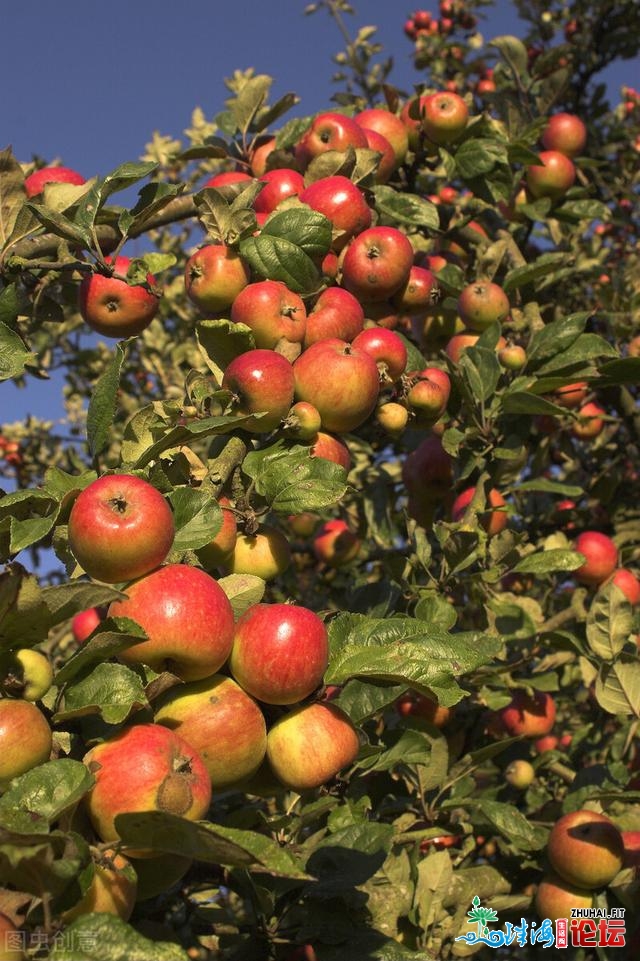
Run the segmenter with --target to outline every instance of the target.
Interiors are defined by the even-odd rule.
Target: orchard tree
[[[334,19],[347,45],[335,56],[337,93],[324,112],[300,117],[294,93],[270,102],[271,78],[246,69],[229,78],[225,108],[211,120],[196,109],[184,142],[156,133],[141,158],[103,176],[22,162],[7,147],[0,155],[0,375],[26,390],[63,377],[64,420],[6,422],[1,431],[0,574],[0,956],[149,961],[395,961],[457,958],[506,943],[512,958],[532,959],[573,907],[625,908],[627,957],[638,956],[640,824],[639,489],[640,282],[638,200],[640,93],[627,86],[612,106],[601,77],[606,65],[639,55],[640,10],[633,0],[518,1],[528,33],[484,41],[481,2],[441,0],[438,10],[414,10],[403,25],[420,79],[414,91],[399,90],[373,26],[351,33],[345,0],[319,0],[306,13]],[[133,205],[117,205],[120,193],[137,187]],[[601,945],[580,948],[585,961],[606,949]]]

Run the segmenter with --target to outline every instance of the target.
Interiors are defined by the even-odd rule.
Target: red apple
[[[203,314],[216,314],[230,307],[237,296],[247,285],[250,280],[249,268],[235,250],[223,244],[208,244],[201,248],[188,259],[185,268],[185,289],[189,298]]]
[[[301,194],[304,189],[304,179],[298,171],[288,168],[276,168],[265,173],[258,179],[266,185],[254,200],[254,208],[257,213],[269,214],[273,212],[284,199]]]
[[[282,282],[269,280],[249,284],[236,297],[231,307],[230,318],[232,322],[244,324],[251,328],[257,348],[273,349],[283,339],[291,343],[301,343],[305,334],[307,312],[304,303],[298,294],[294,293]]]
[[[396,159],[394,150],[391,144],[386,137],[377,131],[366,127],[360,124],[365,134],[368,148],[375,151],[380,154],[375,174],[375,181],[379,184],[386,184],[395,170],[396,164]]]
[[[640,603],[640,581],[633,572],[625,568],[618,568],[610,579],[623,593],[631,605],[634,606]]]
[[[305,349],[318,341],[336,338],[350,343],[363,330],[365,317],[363,309],[359,301],[348,291],[340,287],[328,287],[321,293],[307,318],[304,345]]]
[[[374,410],[379,391],[379,377],[377,365],[369,354],[338,339],[330,339],[311,345],[293,364],[296,397],[314,405],[321,414],[323,429],[340,433],[353,430],[362,424]]]
[[[234,170],[221,172],[212,176],[203,184],[203,188],[218,188],[233,184],[251,182],[252,178],[248,174],[241,171]]]
[[[481,524],[489,536],[495,536],[506,528],[508,523],[508,515],[504,508],[506,503],[500,492],[493,488],[488,491],[485,502],[493,509],[487,509],[481,512]],[[476,487],[471,487],[460,493],[452,505],[452,519],[459,522],[463,517],[476,492]]]
[[[409,495],[419,501],[439,501],[444,499],[451,493],[453,481],[452,470],[452,460],[450,456],[444,449],[440,438],[434,435],[430,435],[421,442],[416,449],[407,456],[402,466],[402,478]]]
[[[527,694],[524,690],[517,690],[513,695],[511,703],[500,710],[499,717],[503,727],[510,736],[524,736],[530,738],[537,738],[549,734],[555,721],[556,707],[552,696],[548,692],[537,691],[532,695]]]
[[[343,520],[336,519],[325,522],[316,533],[313,540],[313,551],[317,559],[331,567],[338,568],[347,564],[357,556],[362,542]]]
[[[445,351],[447,355],[453,363],[458,364],[465,349],[476,344],[479,339],[480,334],[462,333],[453,335],[446,344]],[[499,351],[508,345],[506,340],[500,336],[496,350]]]
[[[543,877],[537,888],[535,898],[535,909],[540,919],[548,919],[552,922],[562,919],[571,918],[573,908],[580,909],[588,909],[594,906],[594,896],[592,891],[570,884],[556,874],[550,873]]]
[[[555,150],[547,150],[538,154],[542,164],[528,166],[526,170],[526,178],[527,186],[534,198],[548,197],[552,199],[558,199],[564,196],[575,180],[576,173],[574,164],[565,154]]]
[[[371,211],[361,190],[347,177],[340,175],[334,175],[317,180],[304,189],[300,194],[300,201],[322,214],[330,220],[337,234],[332,245],[334,250],[341,250],[351,238],[371,225]]]
[[[474,331],[483,331],[494,323],[501,323],[509,317],[510,307],[509,299],[498,284],[486,281],[478,281],[465,287],[458,298],[458,313],[466,325]]]
[[[590,810],[577,810],[564,815],[556,821],[549,836],[546,851],[551,867],[569,884],[589,890],[603,887],[609,884],[622,868],[624,861],[624,844],[620,831],[608,817]]]
[[[425,134],[432,142],[440,145],[452,143],[460,137],[467,125],[468,119],[468,109],[464,100],[458,94],[447,91],[443,91],[421,98],[422,128]]]
[[[546,150],[558,151],[571,158],[582,153],[586,144],[587,130],[583,121],[576,115],[562,112],[554,115],[550,118],[542,134],[542,143]]]
[[[264,414],[260,417],[252,417],[242,424],[243,429],[253,433],[266,433],[279,426],[292,405],[294,393],[294,370],[288,360],[282,355],[267,349],[256,349],[240,354],[230,362],[225,371],[221,386],[233,394],[232,407],[234,413],[242,415]]]
[[[453,709],[440,704],[431,698],[414,691],[410,691],[398,698],[394,705],[398,714],[403,717],[413,716],[423,718],[436,727],[443,728],[452,717]]]
[[[162,699],[154,717],[155,722],[169,728],[190,744],[202,759],[209,774],[214,791],[225,790],[255,773],[264,759],[266,748],[266,726],[264,716],[255,701],[230,678],[219,674],[215,674],[200,681],[172,688]]]
[[[87,486],[77,497],[71,510],[68,523],[69,546],[80,565],[90,577],[109,583],[125,582],[141,576],[155,569],[165,560],[172,546],[174,535],[173,515],[164,497],[157,489],[140,477],[123,474],[103,475]]]
[[[104,336],[116,338],[123,338],[139,334],[151,323],[157,312],[160,298],[148,288],[155,286],[155,278],[149,273],[146,278],[147,286],[140,284],[130,284],[125,281],[104,273],[94,272],[83,277],[79,290],[79,310],[85,322],[95,331]],[[106,263],[113,264],[114,272],[126,277],[131,261],[129,257],[119,256],[113,261],[110,257],[105,258]]]
[[[395,160],[395,168],[399,167],[405,160],[409,145],[406,126],[398,116],[385,109],[377,108],[371,108],[359,112],[353,119],[364,128],[376,131],[385,137],[393,148]]]
[[[585,556],[584,564],[574,572],[574,576],[581,583],[592,586],[598,586],[608,579],[614,572],[618,563],[618,551],[616,545],[608,536],[596,531],[583,531],[576,539],[574,543],[574,549]]]
[[[438,299],[440,288],[432,271],[423,267],[413,265],[410,269],[406,283],[393,296],[391,300],[393,306],[397,308],[399,312],[411,315],[424,312],[434,306]]]
[[[65,183],[75,185],[81,185],[86,182],[84,177],[75,171],[69,168],[61,166],[48,166],[35,171],[25,178],[24,185],[28,199],[36,196],[43,192],[45,185],[49,183]]]
[[[640,867],[640,831],[636,830],[621,831],[624,848],[624,868],[636,868]]]
[[[82,760],[95,778],[95,784],[85,799],[87,810],[94,829],[102,841],[115,841],[119,839],[114,819],[119,813],[161,811],[198,821],[207,813],[211,798],[211,781],[202,759],[187,742],[164,726],[156,724],[140,724],[128,728],[91,749]]]
[[[234,512],[231,508],[231,503],[227,497],[222,496],[217,499],[222,511],[222,523],[218,532],[209,543],[197,551],[198,558],[207,571],[225,564],[235,547],[238,533],[236,520]]]
[[[328,664],[328,638],[324,623],[314,612],[302,606],[278,603],[253,605],[238,619],[229,664],[231,674],[244,690],[259,700],[268,704],[281,705],[293,704],[309,696],[321,683]]]
[[[243,534],[238,536],[234,549],[226,563],[226,569],[228,573],[239,574],[253,574],[267,581],[274,579],[283,573],[289,567],[291,560],[291,553],[288,541],[284,534],[276,528],[263,525],[257,533],[249,535]]]
[[[250,163],[252,174],[256,177],[260,177],[266,172],[268,159],[270,155],[276,148],[276,137],[264,137],[258,138],[254,143],[250,157]]]
[[[4,791],[12,779],[49,760],[52,747],[52,732],[44,715],[35,704],[27,700],[8,698],[1,698],[0,703],[0,791]]]
[[[361,232],[346,249],[342,267],[343,272],[342,281],[343,285],[360,300],[377,302],[386,300],[406,284],[413,262],[413,248],[407,236],[395,227],[377,226]]]
[[[342,114],[331,112],[326,112],[317,115],[299,141],[295,149],[296,159],[305,167],[316,157],[330,150],[344,151],[349,147],[357,148],[367,146],[366,135],[354,120]]]
[[[233,637],[233,612],[227,596],[215,580],[199,568],[181,564],[175,564],[163,567],[129,585],[127,589],[128,600],[113,602],[108,610],[110,616],[131,618],[143,627],[148,638],[120,652],[118,656],[122,662],[133,666],[144,663],[158,673],[168,670],[187,682],[197,680],[217,672],[229,655]]]
[[[362,350],[373,358],[381,372],[389,381],[397,381],[405,371],[407,360],[407,350],[404,342],[400,336],[392,330],[379,327],[372,327],[364,330],[356,336],[353,342],[353,347]]]
[[[80,612],[73,617],[71,624],[71,628],[74,638],[78,644],[83,643],[93,632],[101,622],[103,618],[100,609],[93,607]]]
[[[604,426],[604,419],[606,412],[601,406],[593,402],[590,402],[581,407],[577,413],[579,420],[573,423],[571,429],[572,435],[581,440],[596,438],[602,431]]]
[[[286,787],[299,793],[318,787],[328,782],[344,768],[355,760],[359,751],[359,736],[348,716],[333,704],[316,702],[296,709],[278,720],[269,731],[267,742],[267,756],[271,767],[276,776]]]
[[[556,389],[551,398],[553,402],[567,409],[574,409],[580,407],[585,399],[589,390],[589,386],[587,382],[575,382]]]
[[[311,450],[312,456],[323,458],[339,465],[343,467],[348,474],[352,465],[351,455],[348,447],[341,439],[320,430],[314,439],[312,439]]]

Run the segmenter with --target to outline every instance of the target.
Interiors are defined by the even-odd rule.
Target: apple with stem
[[[228,574],[253,574],[267,581],[273,580],[286,571],[291,562],[291,552],[288,540],[283,533],[276,528],[264,524],[257,533],[238,535],[234,549],[224,565]]]
[[[365,316],[362,306],[355,296],[348,291],[341,287],[329,287],[322,291],[307,318],[304,345],[305,349],[318,341],[336,338],[351,343],[364,328]]]
[[[465,325],[475,331],[483,331],[495,323],[503,323],[509,315],[510,309],[510,302],[503,290],[498,284],[487,281],[476,281],[463,289],[458,298],[458,312]]]
[[[232,322],[247,325],[251,330],[257,348],[272,349],[282,340],[292,343],[301,343],[305,334],[307,313],[304,303],[299,295],[293,292],[281,281],[266,280],[249,284],[236,296],[231,307],[230,318]]]
[[[382,377],[388,381],[395,382],[401,377],[405,370],[408,356],[405,342],[395,331],[379,327],[370,327],[360,332],[353,341],[353,347],[362,350],[371,356],[377,365]]]
[[[269,349],[258,348],[244,352],[233,359],[226,368],[222,382],[223,389],[229,390],[232,395],[232,409],[234,413],[242,415],[262,414],[260,417],[251,416],[242,424],[242,428],[252,433],[267,433],[279,426],[287,414],[292,404],[294,395],[294,370],[291,364],[284,356]]]
[[[360,300],[374,302],[385,301],[406,284],[413,262],[413,248],[407,236],[397,228],[389,226],[376,226],[363,231],[354,238],[346,249],[342,265],[342,285]]]
[[[428,139],[437,145],[447,145],[458,140],[464,131],[468,123],[469,113],[467,106],[463,98],[454,92],[446,91],[441,91],[422,98],[420,102],[422,129]]]
[[[103,336],[115,338],[125,338],[139,334],[148,326],[157,314],[160,300],[155,290],[156,279],[149,272],[146,276],[146,283],[129,284],[126,280],[120,279],[102,268],[84,276],[79,286],[79,310],[85,322],[95,331]],[[131,263],[131,258],[120,255],[113,260],[108,256],[104,261],[113,268],[113,273],[126,277]]]
[[[374,410],[380,387],[378,368],[374,359],[365,351],[336,338],[320,341],[312,345],[297,358],[293,365],[296,398],[311,403],[320,413],[323,430],[341,433],[353,430],[362,424]]]
[[[238,295],[250,281],[250,272],[248,266],[234,249],[224,244],[207,244],[195,252],[187,261],[185,267],[185,289],[188,297],[198,308],[203,315],[216,314],[230,307]]]
[[[333,112],[324,112],[317,115],[296,145],[295,150],[296,159],[305,169],[313,159],[328,151],[344,151],[350,147],[358,148],[367,146],[366,137],[361,127],[351,118],[345,115]]]

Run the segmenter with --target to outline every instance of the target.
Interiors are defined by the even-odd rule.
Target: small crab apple
[[[0,700],[0,791],[5,790],[9,782],[14,778],[49,760],[52,747],[52,732],[44,715],[36,705],[29,701],[21,699],[4,698]]]
[[[583,152],[587,138],[587,131],[584,122],[574,114],[562,112],[551,116],[542,134],[542,143],[546,150],[558,151],[571,158]]]
[[[602,432],[604,425],[604,419],[606,412],[601,406],[594,402],[590,402],[581,407],[577,412],[578,420],[572,424],[571,429],[572,435],[579,439],[591,439],[596,437]]]
[[[511,786],[519,790],[523,790],[530,786],[535,778],[535,770],[531,763],[524,759],[517,759],[509,764],[504,773],[505,781]]]
[[[373,130],[384,136],[391,145],[394,153],[396,168],[404,162],[408,149],[408,137],[405,125],[397,115],[387,110],[379,108],[370,108],[362,111],[355,115],[354,120],[361,126],[369,130]]]
[[[28,199],[36,196],[43,192],[45,185],[51,183],[65,183],[78,186],[83,185],[86,181],[82,175],[70,168],[62,166],[48,166],[35,171],[25,178],[24,185]]]
[[[350,147],[359,148],[367,146],[366,137],[361,127],[353,119],[342,114],[331,112],[326,112],[317,115],[309,127],[299,140],[295,148],[296,159],[305,167],[316,157],[330,150],[343,151]]]
[[[342,567],[354,559],[358,553],[361,545],[360,539],[349,527],[346,522],[340,519],[326,521],[317,531],[313,540],[313,551],[317,559],[334,568]]]
[[[575,180],[576,173],[574,164],[565,154],[555,150],[547,150],[538,154],[542,164],[528,166],[526,172],[526,180],[528,189],[535,198],[548,197],[552,199],[558,199],[564,196]]]
[[[293,364],[296,398],[313,404],[320,413],[323,430],[334,431],[339,433],[351,431],[361,425],[374,410],[379,392],[379,374],[375,360],[363,350],[338,339],[330,339],[317,342],[304,351]]]
[[[265,185],[254,201],[254,208],[256,213],[269,214],[273,212],[282,201],[290,197],[299,195],[304,189],[304,179],[298,171],[290,168],[277,168],[263,174],[259,179]]]
[[[372,213],[361,190],[347,177],[340,175],[334,175],[314,181],[300,193],[299,200],[326,217],[331,223],[336,234],[332,246],[334,250],[339,251],[355,236],[371,225]]]
[[[319,296],[315,304],[307,317],[304,345],[305,349],[318,341],[337,338],[350,343],[363,330],[365,319],[364,311],[360,303],[353,294],[341,287],[327,287]]]
[[[553,825],[547,844],[546,853],[552,868],[568,883],[590,890],[603,887],[609,884],[622,868],[624,861],[624,845],[621,833],[615,824],[606,816],[590,810],[582,809],[565,814]]]
[[[289,567],[291,560],[291,552],[288,540],[283,533],[276,528],[264,524],[258,533],[250,534],[242,534],[238,536],[234,550],[226,561],[225,568],[229,574],[253,574],[266,581],[270,581],[281,575]]]
[[[527,355],[525,349],[518,345],[510,344],[498,351],[498,359],[501,365],[505,370],[516,371],[520,370],[527,364]]]
[[[8,696],[19,697],[25,700],[34,702],[40,700],[49,690],[53,681],[53,667],[48,657],[43,653],[32,648],[22,648],[6,653],[0,657],[0,690]]]
[[[70,548],[78,562],[90,577],[110,584],[128,581],[148,573],[163,563],[171,548],[174,536],[173,514],[167,502],[157,489],[140,477],[123,474],[103,475],[87,486],[74,501],[68,520],[68,538]]]
[[[502,289],[498,284],[487,281],[477,281],[463,288],[458,300],[458,312],[467,327],[475,331],[483,331],[494,323],[503,323],[509,315],[510,309],[509,299]]]
[[[459,139],[467,125],[469,114],[467,106],[462,97],[453,92],[442,91],[428,96],[421,101],[422,115],[422,129],[429,140],[439,145],[449,144]]]
[[[640,581],[634,573],[626,568],[618,568],[610,578],[610,582],[616,585],[623,593],[632,606],[640,604]]]
[[[321,426],[321,419],[320,414],[317,409],[310,403],[303,401],[299,401],[292,406],[284,422],[284,427],[287,431],[289,435],[299,440],[308,441],[315,438]]]
[[[573,574],[580,583],[591,586],[598,586],[608,579],[614,572],[618,564],[618,549],[609,536],[597,531],[584,531],[579,534],[574,543],[574,549],[585,557],[584,563]]]
[[[244,352],[233,359],[226,368],[222,382],[222,388],[231,391],[233,412],[240,415],[263,415],[259,417],[250,416],[242,425],[243,429],[253,433],[266,433],[279,426],[289,410],[293,401],[294,391],[294,372],[291,364],[284,356],[272,350],[259,348]]]
[[[187,295],[203,314],[211,313],[215,314],[230,307],[237,296],[251,280],[248,266],[234,249],[224,244],[208,244],[196,251],[187,261],[185,268],[185,287]]]
[[[413,262],[413,248],[407,236],[396,228],[388,226],[376,226],[363,231],[355,237],[346,249],[342,265],[342,284],[361,301],[377,302],[386,300],[406,284]]]
[[[574,409],[580,407],[583,403],[589,391],[589,386],[587,382],[576,382],[557,388],[554,392],[551,399],[557,404],[567,409]]]
[[[146,276],[146,283],[131,284],[107,273],[96,271],[83,277],[79,290],[79,310],[85,322],[96,332],[106,337],[123,338],[139,334],[150,324],[157,312],[159,305],[159,297],[153,291],[155,279],[149,272]],[[106,257],[104,263],[112,265],[114,273],[126,276],[132,261],[129,257],[119,256],[114,259]]]
[[[506,528],[508,521],[508,515],[504,509],[506,502],[498,490],[493,488],[488,491],[486,498],[488,508],[481,513],[481,524],[489,536],[495,536]],[[452,507],[452,517],[455,522],[461,520],[476,491],[476,487],[471,487],[462,492],[455,500]]]
[[[281,339],[293,343],[301,343],[305,334],[307,313],[304,303],[299,295],[290,290],[282,281],[265,280],[249,284],[236,296],[231,307],[230,316],[231,322],[244,324],[250,328],[257,348],[274,349]]]
[[[315,702],[295,709],[279,719],[270,729],[267,740],[267,756],[271,767],[276,776],[286,787],[299,793],[303,791],[319,787],[332,779],[344,768],[352,763],[358,755],[360,745],[358,733],[348,716],[332,703]]]
[[[358,334],[353,341],[353,347],[364,351],[372,357],[386,378],[391,381],[397,381],[404,372],[407,364],[407,349],[403,340],[395,331],[379,327],[369,327]]]
[[[329,651],[327,630],[319,616],[304,606],[280,603],[268,604],[251,605],[237,621],[229,666],[231,673],[243,690],[264,703],[278,705],[294,704],[309,696],[321,683],[328,664]]]
[[[499,718],[503,727],[510,736],[524,736],[530,738],[537,738],[548,734],[551,730],[555,721],[556,711],[556,705],[550,693],[536,690],[532,696],[519,689],[514,693],[511,703],[499,711]]]
[[[183,817],[189,820],[199,820],[205,816],[211,800],[211,780],[201,757],[186,741],[168,728],[158,724],[148,723],[133,725],[93,747],[83,758],[84,763],[95,778],[95,783],[85,799],[87,811],[95,831],[102,840],[107,842],[120,840],[114,820],[119,813],[150,811],[156,810]]]

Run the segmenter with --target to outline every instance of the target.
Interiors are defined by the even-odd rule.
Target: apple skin
[[[406,489],[409,495],[420,500],[437,501],[444,500],[451,492],[453,482],[452,461],[450,455],[444,450],[441,439],[434,435],[428,435],[406,458],[402,466],[402,478]]]
[[[274,773],[284,786],[299,793],[303,791],[316,788],[328,782],[344,768],[354,761],[359,751],[359,737],[356,729],[346,714],[332,704],[317,702],[296,709],[278,720],[270,729],[267,739],[267,757]]]
[[[391,297],[391,303],[400,313],[412,315],[421,314],[432,308],[439,297],[440,288],[432,271],[424,267],[413,265],[410,269],[406,283]]]
[[[465,324],[474,331],[483,331],[494,323],[501,323],[508,318],[510,310],[510,302],[503,290],[498,284],[486,281],[478,281],[465,287],[460,294],[458,301],[458,312]]]
[[[304,168],[316,157],[330,150],[344,151],[349,147],[357,148],[362,147],[367,148],[366,137],[361,127],[352,119],[342,114],[331,112],[326,112],[317,115],[298,142],[295,148],[295,158]]]
[[[132,475],[113,474],[102,476],[87,486],[75,500],[70,513],[68,525],[69,546],[80,565],[91,578],[108,583],[119,583],[140,577],[161,565],[171,549],[174,537],[174,520],[170,507],[161,493],[144,479]]]
[[[182,738],[162,725],[149,723],[132,726],[94,747],[84,756],[83,761],[95,778],[95,784],[85,798],[86,808],[95,831],[102,840],[108,842],[120,839],[115,827],[115,818],[119,813],[132,812],[161,811],[181,816],[189,820],[200,820],[207,813],[211,798],[211,782],[204,763],[196,751]],[[140,853],[129,852],[132,857]]]
[[[289,435],[301,441],[310,441],[315,438],[321,426],[321,419],[320,414],[316,408],[311,404],[305,401],[299,401],[293,405],[288,414],[284,425]]]
[[[375,151],[380,155],[375,173],[375,182],[378,184],[386,184],[392,175],[396,167],[396,159],[394,150],[391,144],[385,136],[374,130],[361,126],[365,134],[368,148]]]
[[[102,621],[103,617],[100,610],[96,606],[82,611],[75,615],[71,622],[71,628],[74,639],[79,644],[83,643],[89,637]]]
[[[81,185],[85,183],[85,179],[82,175],[70,168],[61,166],[48,166],[35,171],[25,178],[24,185],[28,199],[36,196],[43,192],[45,185],[49,183],[65,183],[75,185]]]
[[[94,866],[94,875],[89,887],[79,902],[61,915],[66,924],[84,915],[96,912],[115,915],[127,922],[131,916],[136,900],[138,883],[136,873],[129,860],[112,849],[106,849]]]
[[[0,791],[5,789],[10,780],[49,760],[52,747],[52,732],[44,715],[35,704],[25,700],[2,698],[0,702]]]
[[[214,791],[225,790],[251,776],[263,761],[266,750],[266,724],[262,712],[254,700],[231,678],[216,674],[200,681],[171,689],[162,699],[154,717],[156,723],[164,725],[179,735],[199,753],[209,774]]]
[[[624,851],[624,868],[636,868],[640,867],[640,831],[636,830],[621,831],[621,836],[623,841]]]
[[[528,738],[538,738],[550,733],[555,721],[556,711],[555,703],[551,695],[542,691],[537,691],[532,695],[527,694],[524,690],[518,690],[514,693],[511,703],[498,712],[499,719],[505,731],[511,736],[524,736]]]
[[[589,810],[577,810],[564,815],[553,825],[547,844],[546,853],[553,870],[570,884],[589,890],[603,887],[609,884],[622,868],[624,861],[624,845],[621,833],[614,823],[606,816]]]
[[[128,600],[113,602],[109,609],[109,616],[129,617],[141,625],[148,635],[147,639],[120,652],[118,656],[123,663],[133,666],[144,664],[159,673],[168,670],[185,681],[196,681],[215,673],[226,661],[233,641],[234,619],[230,602],[219,584],[201,569],[182,564],[176,564],[163,567],[130,584],[127,589]]]
[[[445,353],[453,363],[458,364],[465,349],[476,344],[480,335],[473,333],[459,333],[453,335],[446,344]],[[508,345],[504,337],[500,337],[496,349],[498,352]]]
[[[582,887],[570,884],[556,874],[550,873],[543,877],[537,888],[534,903],[536,912],[541,919],[549,919],[553,922],[561,918],[571,918],[571,908],[590,908],[594,906],[594,899],[593,892]]]
[[[330,567],[337,568],[347,565],[357,556],[361,545],[361,541],[342,519],[335,519],[326,522],[319,528],[314,537],[312,547],[316,558]]]
[[[44,654],[36,650],[28,648],[23,648],[8,653],[0,658],[0,687],[7,696],[19,697],[25,700],[33,702],[40,700],[51,687],[53,679],[53,669],[50,661]]]
[[[495,536],[505,529],[508,523],[508,514],[503,509],[506,503],[500,492],[493,488],[486,493],[486,500],[491,509],[481,512],[481,524],[489,536]],[[452,507],[452,520],[457,521],[461,520],[476,491],[476,487],[471,487],[462,492],[455,500]]]
[[[394,170],[404,162],[409,146],[408,136],[406,127],[402,120],[396,115],[387,110],[379,108],[371,108],[359,112],[354,118],[355,122],[367,130],[373,130],[385,137],[392,147],[395,159]]]
[[[532,783],[535,778],[535,770],[529,761],[522,759],[517,759],[509,764],[504,773],[505,781],[511,786],[519,790],[525,790]]]
[[[203,567],[208,571],[224,564],[232,553],[237,542],[238,530],[234,513],[232,509],[230,500],[224,496],[218,497],[218,503],[222,510],[222,524],[219,531],[209,543],[196,552]]]
[[[276,149],[276,138],[267,136],[257,138],[250,155],[250,165],[252,173],[254,177],[260,177],[266,173],[269,155]]]
[[[302,606],[277,603],[253,605],[238,619],[229,664],[231,673],[240,686],[252,696],[265,703],[276,705],[291,705],[307,697],[320,686],[327,667],[329,654],[327,630],[322,620],[312,611]]]
[[[422,718],[440,729],[447,725],[453,714],[453,709],[440,704],[431,698],[414,691],[409,691],[396,700],[394,705],[397,713],[403,717],[413,716]]]
[[[247,183],[252,181],[252,177],[241,171],[224,171],[212,176],[203,184],[203,188],[218,188],[239,183]]]
[[[210,244],[202,247],[189,258],[185,266],[185,288],[187,295],[203,314],[216,314],[230,307],[234,300],[250,281],[250,272],[248,266],[232,248],[222,244]]]
[[[582,153],[586,144],[587,136],[587,130],[583,121],[576,115],[563,112],[551,116],[543,132],[541,140],[545,150],[558,151],[572,158]]]
[[[465,101],[457,94],[446,90],[421,98],[422,128],[429,140],[436,144],[441,145],[449,144],[459,139],[467,125],[469,113]]]
[[[361,190],[348,178],[341,175],[336,175],[316,180],[302,191],[299,196],[300,201],[326,217],[330,220],[335,231],[340,232],[331,245],[335,251],[340,251],[354,236],[371,226],[372,213]]]
[[[372,357],[364,351],[336,338],[316,342],[302,353],[293,364],[296,398],[311,403],[320,413],[323,430],[338,433],[352,431],[363,423],[374,410],[378,397],[380,385],[378,368]]]
[[[606,416],[606,411],[599,405],[593,402],[589,402],[582,407],[577,412],[580,419],[572,424],[571,431],[575,437],[582,440],[595,438],[602,432],[604,425],[604,416]]]
[[[392,382],[397,381],[405,371],[407,360],[407,350],[405,344],[399,335],[392,330],[380,327],[372,327],[364,330],[356,336],[353,342],[353,347],[364,351],[372,357],[385,377]]]
[[[102,273],[94,272],[83,277],[79,287],[79,310],[85,322],[96,332],[106,337],[123,338],[139,334],[150,324],[157,312],[159,305],[159,298],[142,284],[132,285],[123,280]],[[126,276],[131,261],[129,257],[117,256],[114,262],[110,257],[105,258],[107,263],[113,263],[115,273]],[[151,286],[155,286],[155,279],[151,274],[147,274],[147,283]]]
[[[319,431],[311,443],[311,455],[328,460],[344,468],[347,473],[351,470],[352,462],[350,451],[347,446],[341,439],[323,431]]]
[[[238,355],[228,365],[223,376],[222,387],[231,391],[235,398],[233,406],[234,413],[242,415],[265,414],[261,417],[251,417],[241,425],[243,429],[252,433],[267,433],[279,426],[287,414],[292,404],[294,395],[294,370],[289,361],[282,355],[272,350],[258,348]]]
[[[596,531],[584,531],[579,534],[574,543],[574,549],[585,556],[585,563],[574,572],[574,576],[580,583],[590,586],[598,586],[608,579],[614,572],[618,564],[618,549],[612,540],[608,536]]]
[[[633,572],[625,568],[618,568],[609,580],[618,586],[633,607],[640,603],[640,581]]]
[[[329,287],[321,293],[307,318],[304,345],[305,349],[321,340],[337,338],[351,343],[363,329],[365,318],[364,311],[359,301],[348,291],[340,287]]]
[[[575,180],[576,173],[574,164],[563,152],[548,150],[538,154],[542,164],[528,166],[526,170],[526,178],[527,186],[534,198],[548,197],[552,199],[558,199],[564,196]]]
[[[500,363],[506,370],[517,371],[521,370],[526,364],[528,360],[526,352],[520,345],[509,345],[498,351],[498,359]]]
[[[588,393],[589,387],[588,382],[575,382],[556,389],[551,398],[553,402],[567,409],[574,409],[580,407],[583,403]]]
[[[266,280],[249,284],[238,294],[231,307],[230,318],[232,322],[244,324],[251,328],[257,348],[273,349],[282,338],[291,343],[301,343],[305,334],[307,313],[304,303],[299,295],[289,290],[285,284],[278,281]]]
[[[413,248],[407,236],[396,228],[387,226],[376,226],[363,231],[354,238],[346,249],[342,265],[342,285],[361,301],[377,302],[385,301],[406,284],[413,264]]]
[[[408,423],[409,414],[407,408],[401,404],[396,402],[386,402],[378,407],[376,411],[376,421],[389,437],[394,438],[399,438],[404,432]]]
[[[22,933],[5,914],[0,913],[0,961],[25,961],[26,956],[22,950],[17,946],[16,947],[10,946],[14,935],[16,939],[16,945],[22,943]]]
[[[243,534],[238,536],[234,550],[228,559],[225,566],[228,574],[253,574],[267,581],[275,579],[287,570],[291,561],[291,552],[287,538],[276,528],[263,525],[259,532],[251,535]]]
[[[288,168],[277,168],[263,174],[259,179],[265,185],[254,201],[255,213],[268,215],[274,211],[282,201],[290,197],[298,195],[304,190],[304,179],[298,171]]]

